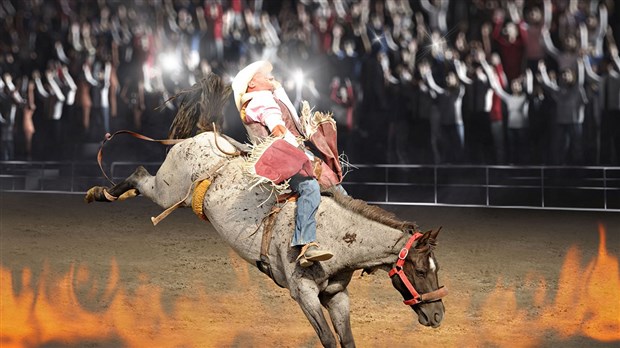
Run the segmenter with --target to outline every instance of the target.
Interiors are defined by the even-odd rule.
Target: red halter
[[[447,289],[443,286],[434,291],[420,295],[413,285],[406,276],[403,270],[403,266],[412,244],[424,235],[416,231],[409,239],[399,253],[397,263],[389,272],[389,278],[393,277],[394,275],[398,275],[405,286],[406,286],[413,298],[408,300],[403,301],[406,306],[415,305],[421,303],[436,301],[447,295]]]

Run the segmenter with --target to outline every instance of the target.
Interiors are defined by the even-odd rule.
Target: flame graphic
[[[174,296],[171,306],[166,306],[164,290],[152,283],[148,276],[141,275],[133,289],[122,286],[120,266],[112,259],[109,275],[100,287],[86,266],[73,264],[62,277],[54,277],[47,265],[36,278],[28,268],[12,273],[8,268],[0,267],[0,347],[37,347],[49,344],[56,345],[79,346],[95,341],[110,346],[145,347],[207,347],[240,346],[320,347],[320,342],[295,302],[289,299],[286,290],[275,290],[272,281],[261,275],[259,279],[250,274],[249,266],[230,250],[231,270],[237,280],[222,292],[207,291],[205,286],[197,286],[198,291],[190,295]],[[365,346],[389,346],[400,347],[412,345],[530,347],[561,344],[575,338],[612,345],[620,343],[620,276],[617,256],[608,254],[604,227],[599,225],[600,242],[597,256],[582,266],[580,249],[574,245],[567,251],[556,286],[537,274],[527,274],[520,283],[511,287],[504,278],[499,278],[493,291],[476,301],[476,288],[446,297],[446,318],[440,329],[434,330],[417,325],[411,310],[400,304],[401,299],[383,276],[354,279],[350,286],[353,333],[358,344]],[[456,281],[443,274],[447,286],[456,289]],[[94,309],[88,307],[93,301],[99,304]]]
[[[524,284],[517,288],[532,289],[532,302],[529,307],[518,303],[517,291],[528,291],[507,286],[501,278],[497,282],[495,288],[480,306],[482,318],[495,318],[491,320],[482,320],[475,331],[465,337],[461,344],[480,346],[533,347],[544,345],[545,340],[550,339],[561,342],[577,337],[588,337],[601,342],[607,342],[613,345],[620,343],[620,276],[618,258],[607,254],[605,228],[599,223],[599,235],[600,241],[598,255],[583,268],[580,261],[580,250],[574,245],[568,251],[564,260],[554,299],[547,291],[549,287],[545,279],[534,274],[527,274]]]
[[[221,294],[208,294],[202,289],[193,296],[176,298],[172,310],[166,310],[162,304],[164,297],[160,288],[149,283],[149,279],[144,274],[140,278],[140,285],[131,293],[120,285],[119,267],[116,261],[112,260],[109,278],[102,293],[98,296],[97,284],[92,282],[91,275],[87,268],[71,266],[69,272],[53,283],[48,266],[44,266],[37,285],[33,280],[32,271],[26,268],[21,273],[22,290],[17,295],[12,292],[12,272],[4,267],[0,268],[0,347],[37,347],[51,343],[72,346],[79,346],[92,342],[108,342],[107,346],[150,347],[202,347],[243,346],[264,346],[275,341],[285,341],[292,346],[316,346],[317,340],[311,327],[303,328],[294,332],[282,330],[265,338],[254,334],[258,325],[239,330],[240,325],[236,322],[218,322],[213,319],[225,317],[255,319],[247,312],[257,312],[276,319],[278,310],[259,298],[259,292],[248,285],[247,265],[236,258],[231,261],[238,264],[236,268],[239,287],[244,290]],[[84,303],[95,298],[108,305],[101,311],[85,309]],[[82,291],[88,284],[92,286]]]
[[[571,331],[561,329],[567,327],[586,336],[602,341],[608,342],[620,340],[620,284],[618,259],[607,254],[605,229],[599,224],[599,233],[600,241],[598,253],[598,257],[582,269],[579,262],[580,257],[578,249],[574,247],[569,250],[566,261],[561,273],[558,294],[551,310],[561,314],[553,320],[548,320],[544,323],[550,328],[553,328],[566,335]]]

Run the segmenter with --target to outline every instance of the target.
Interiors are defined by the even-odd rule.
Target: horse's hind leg
[[[101,186],[95,186],[88,190],[84,199],[86,203],[90,203],[94,201],[111,202],[118,200],[122,200],[136,196],[141,193],[137,189],[138,183],[145,178],[151,176],[143,166],[139,166],[131,175],[119,183],[110,188],[108,188]]]

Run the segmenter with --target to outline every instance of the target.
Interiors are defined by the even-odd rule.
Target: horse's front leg
[[[321,302],[328,311],[334,328],[339,338],[341,347],[355,347],[355,344],[351,328],[350,317],[350,305],[348,291],[345,287],[343,290],[335,293],[322,292],[320,298]]]
[[[122,200],[136,196],[141,193],[137,189],[139,182],[150,176],[150,175],[144,167],[139,166],[131,175],[119,183],[110,188],[99,186],[95,186],[89,189],[85,195],[84,200],[86,203],[90,203],[94,201],[107,202],[112,202],[118,200]]]
[[[300,282],[296,288],[291,288],[291,297],[296,300],[318,335],[322,345],[325,347],[335,347],[337,346],[335,338],[323,313],[320,301],[318,295],[319,292],[316,284],[311,281],[305,281],[302,279],[297,280]]]

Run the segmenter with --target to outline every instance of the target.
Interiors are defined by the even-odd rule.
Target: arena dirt
[[[198,219],[187,209],[178,210],[157,226],[152,226],[149,218],[162,212],[158,206],[141,197],[124,202],[84,204],[81,195],[0,193],[0,248],[3,279],[2,298],[18,298],[30,289],[39,293],[34,301],[48,301],[53,307],[55,300],[44,295],[50,288],[67,286],[61,279],[71,276],[69,290],[74,292],[84,318],[97,317],[103,337],[73,337],[67,331],[81,332],[80,323],[55,336],[42,323],[34,324],[28,340],[9,330],[16,314],[3,307],[1,340],[5,343],[29,342],[34,346],[139,346],[142,338],[156,346],[320,347],[312,328],[286,290],[278,287],[254,267],[240,260],[220,238],[209,224]],[[352,326],[357,345],[361,347],[564,346],[618,346],[620,339],[606,340],[600,338],[618,328],[619,322],[592,321],[598,310],[620,313],[617,294],[595,299],[565,299],[566,282],[583,291],[589,274],[601,258],[599,224],[606,230],[605,252],[613,267],[604,268],[612,283],[618,279],[617,259],[620,254],[620,213],[392,206],[385,208],[405,219],[416,221],[425,230],[443,226],[436,254],[440,264],[440,282],[448,286],[450,293],[444,301],[446,312],[442,326],[435,330],[417,324],[417,317],[393,288],[385,272],[362,276],[356,272],[350,286]],[[119,310],[115,297],[122,296],[121,307],[142,319],[130,323],[132,335],[124,336],[118,320],[106,321],[110,311]],[[48,330],[46,335],[36,334],[42,325]],[[112,284],[116,292],[106,291],[106,284]],[[140,298],[157,299],[145,305]],[[152,315],[153,307],[160,308],[159,316]],[[589,284],[596,288],[606,284]]]

